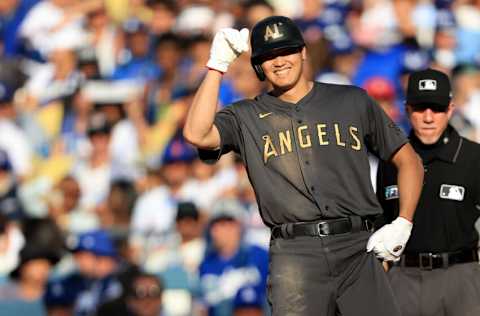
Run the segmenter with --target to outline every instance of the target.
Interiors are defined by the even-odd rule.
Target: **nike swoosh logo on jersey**
[[[259,113],[259,118],[262,119],[272,114],[272,112],[267,112],[269,113]]]

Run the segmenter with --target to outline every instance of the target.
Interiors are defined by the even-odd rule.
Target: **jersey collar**
[[[269,94],[270,93],[265,93],[257,97],[259,101],[268,106],[273,106],[277,111],[277,108],[280,112],[289,113],[297,107],[302,107],[308,103],[315,95],[319,85],[317,82],[314,82],[312,89],[301,99],[296,103],[287,102],[280,99]]]
[[[446,129],[442,135],[436,143],[431,145],[426,145],[421,142],[412,131],[409,136],[411,141],[411,143],[415,150],[420,156],[424,163],[428,163],[434,160],[441,160],[450,163],[455,163],[457,159],[459,153],[463,142],[461,137],[455,129],[449,125],[448,125]]]

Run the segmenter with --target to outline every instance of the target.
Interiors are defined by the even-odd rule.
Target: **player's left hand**
[[[393,222],[384,226],[374,233],[369,239],[367,245],[367,252],[373,251],[377,258],[383,259],[385,261],[398,261],[405,248],[405,246],[410,236],[413,225],[410,221],[402,217],[397,217]]]

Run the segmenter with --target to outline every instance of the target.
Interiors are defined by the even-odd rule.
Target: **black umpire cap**
[[[432,106],[445,110],[450,103],[452,96],[450,81],[448,77],[445,73],[430,68],[425,70],[413,72],[410,76],[408,81],[406,103],[409,105],[417,107],[424,107],[426,108]]]

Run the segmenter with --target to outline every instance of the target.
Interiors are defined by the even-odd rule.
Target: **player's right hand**
[[[215,35],[211,46],[210,57],[207,63],[207,67],[225,73],[230,65],[240,54],[249,50],[248,40],[249,36],[249,30],[244,27],[241,31],[231,28],[224,28],[219,31]]]

